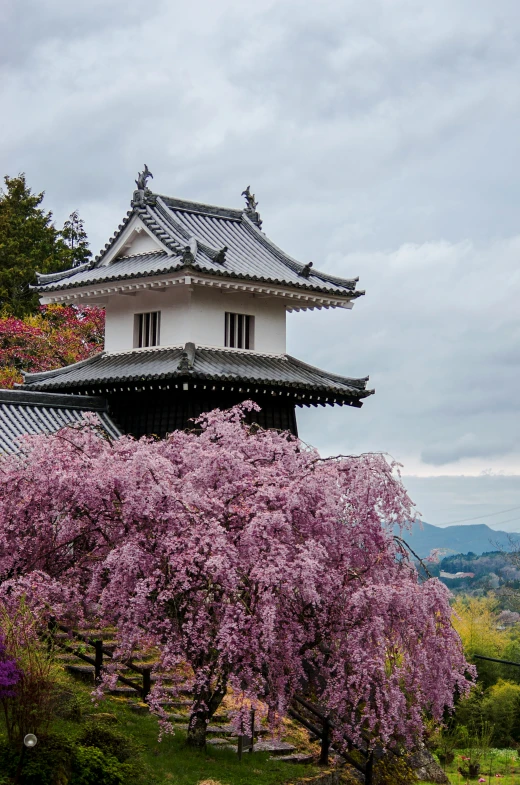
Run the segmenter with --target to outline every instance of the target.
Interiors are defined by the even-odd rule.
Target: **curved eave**
[[[280,394],[292,392],[295,399],[302,399],[308,396],[321,397],[333,403],[347,402],[352,405],[361,405],[361,400],[371,395],[375,391],[366,389],[368,378],[356,379],[329,374],[287,355],[281,357],[237,352],[233,350],[212,350],[200,348],[196,363],[201,362],[201,367],[180,368],[179,364],[182,354],[182,346],[162,350],[137,350],[135,354],[108,355],[104,353],[62,369],[24,375],[24,390],[83,390],[87,391],[142,384],[156,386],[163,382],[206,384],[260,388]],[[272,364],[271,375],[263,375],[261,365],[257,367],[258,375],[251,369],[250,360],[257,362]],[[241,354],[246,363],[235,370],[226,369],[225,355],[240,363]],[[165,361],[170,365],[147,370],[143,363]],[[216,362],[224,366],[222,372],[213,372],[208,363]],[[123,362],[127,360],[136,363],[135,370]],[[84,375],[75,372],[87,367],[91,370]],[[293,377],[301,372],[308,377],[299,380]]]
[[[340,390],[334,387],[322,387],[307,385],[303,383],[274,381],[267,379],[251,379],[225,375],[199,374],[195,372],[180,372],[152,375],[130,375],[124,379],[112,378],[94,378],[90,380],[71,382],[60,381],[30,384],[26,389],[37,390],[69,390],[101,391],[107,395],[112,389],[130,391],[130,386],[139,391],[139,385],[145,385],[147,390],[164,388],[165,383],[175,383],[180,391],[184,383],[212,383],[216,388],[234,391],[236,387],[241,392],[251,392],[251,395],[260,394],[289,395],[296,405],[313,405],[317,403],[347,405],[361,408],[364,399],[374,394],[376,390]]]
[[[101,277],[84,282],[73,282],[52,286],[47,285],[30,287],[38,291],[43,297],[47,293],[98,286],[104,283],[114,283],[121,281],[148,278],[177,273],[184,271],[187,275],[193,270],[205,276],[210,277],[232,279],[238,282],[256,283],[268,286],[277,286],[325,295],[355,299],[365,295],[365,290],[360,290],[343,288],[339,289],[333,289],[326,287],[312,286],[276,279],[270,279],[258,276],[248,275],[237,276],[234,272],[223,271],[210,271],[194,262],[190,266],[182,265],[168,266],[152,272],[148,271]]]

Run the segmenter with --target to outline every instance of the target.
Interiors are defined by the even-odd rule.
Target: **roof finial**
[[[143,172],[138,172],[138,178],[136,181],[137,189],[141,191],[146,191],[146,184],[148,179],[151,178],[153,179],[153,174],[149,170],[147,165],[145,163]]]
[[[249,184],[246,189],[242,193],[246,200],[246,208],[244,212],[250,219],[254,223],[261,229],[262,222],[259,214],[257,210],[258,203],[256,200],[255,195],[251,193]]]
[[[300,276],[305,278],[309,278],[310,273],[313,266],[313,262],[312,261],[304,265],[299,274]]]
[[[155,197],[147,187],[146,183],[149,178],[153,179],[153,175],[145,163],[143,171],[138,173],[138,177],[135,181],[137,188],[133,194],[132,205],[139,207],[139,206],[143,207],[145,203],[154,203]]]
[[[181,357],[176,370],[183,371],[189,371],[193,370],[194,362],[195,361],[196,347],[193,342],[187,342],[181,354]]]

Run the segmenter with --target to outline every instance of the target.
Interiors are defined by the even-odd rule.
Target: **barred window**
[[[140,348],[160,345],[160,311],[153,312],[135,314],[134,323],[134,348]]]
[[[250,349],[254,349],[254,317],[250,315],[239,314],[227,312],[225,314],[225,346],[233,348]]]

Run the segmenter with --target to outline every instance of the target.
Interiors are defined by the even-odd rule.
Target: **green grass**
[[[477,778],[469,781],[471,783],[478,783],[478,778],[484,778],[486,785],[492,783],[504,785],[520,785],[520,758],[514,749],[494,749],[485,754],[481,761],[481,772]],[[463,759],[464,751],[457,749],[454,762],[447,767],[446,772],[452,784],[453,785],[466,785],[467,780],[462,777],[457,771],[458,767],[465,764]],[[499,773],[500,777],[496,776]]]
[[[142,747],[142,756],[147,770],[146,785],[196,785],[207,780],[212,780],[222,785],[277,785],[319,773],[319,769],[315,766],[291,764],[269,759],[269,753],[245,754],[240,762],[236,752],[209,745],[204,752],[186,746],[186,733],[177,730],[174,735],[165,735],[162,741],[158,742],[159,728],[157,720],[149,714],[137,714],[130,710],[124,699],[108,697],[97,706],[90,701],[90,689],[66,677],[69,687],[73,688],[84,708],[81,721],[66,720],[56,718],[51,725],[51,731],[66,735],[71,741],[78,737],[85,722],[93,719],[87,715],[109,713],[117,716],[117,722],[110,726],[135,740]],[[0,736],[6,737],[4,728],[0,720]]]
[[[144,757],[150,769],[158,779],[158,783],[175,783],[175,785],[197,785],[200,781],[213,779],[225,785],[277,785],[302,776],[309,776],[314,767],[289,764],[269,759],[269,753],[245,754],[240,762],[235,751],[208,746],[205,752],[195,750],[185,745],[185,733],[177,730],[174,736],[166,736],[158,743],[158,725],[156,720],[148,715],[137,715],[124,708],[119,708],[120,729],[141,742],[145,747]]]

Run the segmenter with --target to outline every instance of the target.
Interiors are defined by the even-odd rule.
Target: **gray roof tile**
[[[97,385],[190,377],[195,379],[256,384],[273,388],[284,388],[324,395],[329,398],[337,398],[337,402],[350,402],[360,405],[360,401],[374,392],[366,389],[368,379],[353,379],[332,374],[306,364],[288,355],[266,355],[244,350],[198,347],[188,344],[184,347],[156,348],[109,354],[101,353],[90,359],[58,370],[25,375],[24,389],[48,390],[88,388]],[[192,347],[192,359],[188,360],[185,349]]]
[[[121,435],[118,429],[107,414],[107,404],[105,400],[97,397],[53,394],[20,390],[0,390],[0,455],[13,454],[21,451],[20,437],[55,432],[66,426],[79,423],[86,412],[95,413],[104,429],[114,439]]]
[[[364,293],[356,290],[357,279],[343,279],[306,267],[286,254],[266,237],[245,212],[196,203],[153,194],[142,204],[136,204],[127,215],[110,242],[92,264],[60,273],[38,276],[38,288],[41,294],[106,281],[156,275],[177,271],[187,266],[197,271],[211,275],[273,284],[332,295],[355,298]],[[125,229],[133,215],[138,215],[168,251],[143,254],[118,259],[107,265],[103,265],[104,256]],[[186,259],[185,249],[194,238],[198,246],[193,259]],[[227,247],[223,263],[219,261],[218,253]]]

